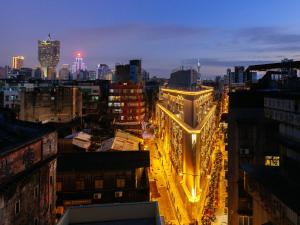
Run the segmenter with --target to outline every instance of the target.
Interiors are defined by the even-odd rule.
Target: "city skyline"
[[[6,32],[2,32],[0,39],[0,66],[10,65],[11,57],[15,55],[25,55],[25,66],[32,67],[39,65],[37,53],[37,41],[46,38],[49,31],[55,40],[61,40],[61,58],[59,66],[66,63],[71,64],[77,51],[82,52],[88,68],[94,70],[99,63],[105,63],[112,66],[118,63],[123,63],[132,58],[142,58],[145,69],[152,75],[162,76],[167,78],[173,69],[183,64],[197,66],[198,57],[202,66],[201,71],[205,76],[220,75],[226,73],[226,68],[235,66],[278,61],[284,58],[300,59],[299,48],[300,32],[296,25],[300,22],[297,12],[300,3],[295,0],[290,0],[288,4],[278,0],[272,1],[272,3],[258,1],[242,2],[233,0],[225,3],[214,1],[199,1],[179,2],[175,3],[155,1],[150,2],[133,0],[127,1],[89,1],[89,5],[84,2],[56,1],[51,2],[31,0],[25,3],[18,1],[3,1],[3,8],[14,10],[14,18],[10,15],[11,10],[5,10],[0,16],[0,26],[6,28]],[[24,17],[23,12],[28,11],[32,12]],[[23,34],[20,39],[18,34]]]

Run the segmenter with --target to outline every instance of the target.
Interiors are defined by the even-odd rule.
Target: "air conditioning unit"
[[[94,194],[93,198],[96,199],[101,199],[101,193],[94,193]]]

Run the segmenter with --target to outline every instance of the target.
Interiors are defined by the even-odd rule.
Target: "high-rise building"
[[[24,56],[13,56],[12,59],[12,69],[21,69],[23,67],[24,61]]]
[[[108,80],[112,80],[112,72],[108,65],[104,64],[98,64],[97,69],[97,79]]]
[[[42,68],[45,79],[52,80],[56,79],[56,67],[59,61],[60,55],[60,41],[56,40],[52,40],[50,34],[48,40],[39,40],[38,43],[38,58]]]
[[[35,69],[33,73],[33,77],[36,79],[41,79],[42,77],[42,71],[40,67],[39,67],[35,68]]]
[[[181,88],[188,89],[190,90],[194,88],[195,89],[197,85],[197,82],[198,74],[196,70],[190,69],[186,70],[182,68],[182,69],[179,70],[172,73],[171,74],[169,82],[169,87],[174,88]]]
[[[110,84],[108,104],[109,108],[109,112],[114,118],[114,124],[115,128],[123,129],[136,134],[141,135],[142,131],[142,121],[144,120],[145,112],[144,87],[141,81],[141,60],[130,60],[130,63],[126,65],[116,65],[116,79],[114,83]]]
[[[72,66],[72,73],[76,73],[80,71],[81,70],[85,71],[87,68],[84,62],[83,63],[83,58],[80,52],[79,51],[76,55],[75,61]]]
[[[60,67],[62,68],[59,70],[59,79],[62,80],[70,80],[71,77],[71,73],[69,67],[70,67],[69,64],[64,64]]]

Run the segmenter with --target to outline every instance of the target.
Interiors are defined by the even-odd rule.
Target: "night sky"
[[[116,63],[125,63],[132,58],[142,58],[144,68],[154,75],[169,77],[170,71],[181,65],[195,65],[199,57],[202,65],[202,73],[207,76],[224,74],[227,67],[274,61],[278,61],[284,58],[300,59],[300,0],[295,0],[67,0],[0,0],[0,66],[11,63],[11,56],[16,55],[25,55],[25,66],[32,67],[38,65],[37,54],[37,40],[46,39],[49,31],[53,38],[61,41],[61,58],[60,63],[73,63],[75,52],[79,51],[83,53],[88,69],[95,69],[97,64],[106,63],[112,66]]]

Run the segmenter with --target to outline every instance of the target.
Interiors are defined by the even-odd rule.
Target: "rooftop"
[[[49,126],[36,123],[22,121],[11,119],[6,118],[3,114],[0,114],[0,156],[12,151],[16,150],[21,147],[32,143],[42,138],[45,134],[56,131],[54,129],[49,127]]]
[[[157,225],[164,224],[159,214],[158,206],[156,202],[140,202],[138,203],[126,203],[108,204],[94,205],[82,206],[70,207],[56,225],[72,225],[78,224],[85,225],[89,224],[90,225]]]
[[[93,170],[106,169],[110,170],[115,169],[130,169],[144,167],[150,167],[149,151],[108,151],[106,152],[80,152],[64,153],[59,155],[57,161],[58,161],[57,165],[57,171],[73,171],[80,170],[80,171],[87,170],[85,171]]]

